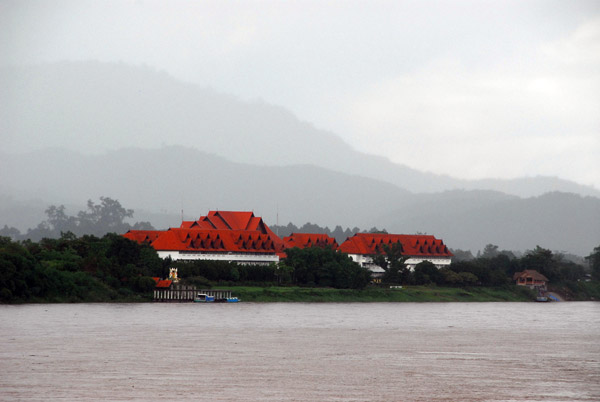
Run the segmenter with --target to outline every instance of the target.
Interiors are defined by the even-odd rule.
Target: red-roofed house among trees
[[[401,243],[402,255],[408,257],[405,263],[409,269],[413,269],[419,263],[425,261],[430,261],[439,268],[450,265],[452,254],[441,239],[437,239],[431,235],[411,235],[391,234],[369,233],[357,233],[339,246],[340,251],[348,254],[356,262],[362,266],[370,269],[374,274],[382,274],[384,270],[373,262],[373,256],[385,254],[386,247],[391,247],[397,243]]]
[[[160,289],[163,290],[171,288],[172,280],[167,280],[156,277],[151,278],[156,282],[156,289]]]
[[[549,279],[547,278],[536,270],[523,270],[525,271],[515,273],[512,280],[515,280],[517,285],[524,286],[534,289],[546,290],[546,285]]]

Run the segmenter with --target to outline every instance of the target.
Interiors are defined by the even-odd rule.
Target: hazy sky
[[[286,107],[301,119],[338,134],[357,149],[384,156],[415,168],[466,178],[554,175],[600,188],[600,1],[479,1],[141,1],[12,1],[0,0],[0,62],[10,64],[66,60],[119,61],[161,69],[177,78],[250,100],[258,99]]]

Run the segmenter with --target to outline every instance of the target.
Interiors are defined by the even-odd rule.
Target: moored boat
[[[215,302],[215,298],[216,297],[207,295],[207,294],[200,293],[194,298],[194,302],[199,303],[204,303]]]

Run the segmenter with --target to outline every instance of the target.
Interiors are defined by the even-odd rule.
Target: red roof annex
[[[168,288],[171,286],[172,282],[172,280],[167,280],[161,279],[158,277],[154,277],[151,279],[154,279],[156,283],[156,288]]]
[[[403,255],[410,256],[438,256],[451,257],[453,255],[443,243],[442,239],[437,239],[431,235],[403,235],[389,234],[367,233],[357,233],[339,246],[339,251],[349,254],[373,255],[385,253],[385,246],[390,246],[396,243],[402,244]]]
[[[290,236],[284,237],[283,241],[286,248],[291,248],[296,247],[300,248],[315,247],[330,247],[335,250],[338,249],[339,246],[336,240],[326,234],[292,233]]]

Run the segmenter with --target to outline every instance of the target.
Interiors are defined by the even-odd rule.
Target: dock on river
[[[214,296],[215,300],[223,299],[232,297],[230,290],[206,289],[198,289],[192,286],[180,285],[173,285],[168,289],[154,289],[153,300],[157,302],[188,302],[193,301],[198,294],[205,294],[209,296]]]

